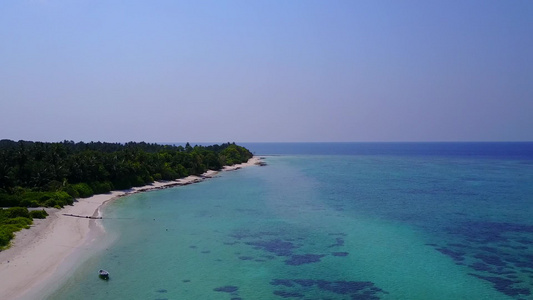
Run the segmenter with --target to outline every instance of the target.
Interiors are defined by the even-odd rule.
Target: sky
[[[533,1],[469,0],[368,0],[287,0],[190,1],[168,0],[1,0],[0,5],[0,139],[44,141],[171,142],[338,142],[533,141]]]

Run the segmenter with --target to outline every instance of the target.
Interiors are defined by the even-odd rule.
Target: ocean
[[[247,167],[237,171],[220,173],[217,177],[192,185],[138,194],[118,199],[105,208],[103,224],[109,244],[102,250],[95,250],[48,299],[216,299],[227,300],[250,299],[533,299],[533,143],[242,143],[255,154],[263,157],[268,166]],[[109,281],[99,280],[96,272],[103,268],[111,273]]]

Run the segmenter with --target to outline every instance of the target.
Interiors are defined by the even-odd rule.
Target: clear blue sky
[[[533,141],[533,1],[527,0],[360,1],[310,0],[268,1],[82,0],[1,0],[0,8],[0,138],[51,141],[71,140],[78,141],[219,142],[298,141]]]

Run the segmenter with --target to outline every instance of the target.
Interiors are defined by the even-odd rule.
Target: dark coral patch
[[[328,233],[328,235],[333,236],[348,236],[346,235],[348,234],[344,233],[340,232],[342,233]]]
[[[514,246],[508,245],[507,247],[512,249],[519,250],[526,250],[529,248],[525,246]]]
[[[481,271],[490,272],[492,270],[490,266],[481,262],[476,262],[469,266],[472,268],[477,271]]]
[[[337,237],[335,243],[329,246],[330,248],[333,247],[340,247],[344,245],[344,243],[345,243],[343,238],[338,237],[338,239]]]
[[[530,261],[522,261],[515,263],[516,266],[520,268],[526,268],[533,269],[533,260],[528,260]]]
[[[498,249],[497,249],[493,247],[483,246],[478,248],[480,249],[478,250],[481,250],[485,252],[488,252],[496,254],[499,253]]]
[[[458,262],[459,261],[463,261],[465,253],[464,252],[456,251],[451,250],[447,248],[439,248],[435,249],[437,250],[443,254],[444,254],[451,257],[454,261]]]
[[[490,273],[498,275],[507,275],[516,273],[512,270],[503,268],[499,267],[501,268],[496,268],[490,271]]]
[[[297,279],[296,279],[292,281],[298,284],[303,287],[310,287],[314,285],[316,281],[314,280]]]
[[[372,300],[379,299],[379,294],[385,294],[387,293],[370,282],[344,281],[331,281],[307,279],[275,279],[270,282],[273,285],[286,287],[286,289],[275,291],[274,294],[285,298],[295,298],[316,299],[316,288],[329,293],[340,295],[346,295],[341,299],[359,299]],[[328,296],[320,299],[337,299],[338,296]]]
[[[493,287],[502,293],[516,298],[520,298],[533,293],[533,289],[527,278],[527,270],[533,270],[533,256],[528,242],[533,239],[533,226],[523,224],[488,222],[462,222],[446,229],[449,234],[455,235],[465,242],[459,243],[450,243],[445,246],[439,245],[434,247],[440,252],[453,258],[457,264],[466,265],[475,271],[471,275],[491,283]]]
[[[267,236],[277,236],[278,234],[279,233],[266,231],[264,232],[251,232],[248,230],[241,230],[230,235],[230,236],[239,240],[244,239],[260,239]]]
[[[526,245],[530,245],[533,244],[533,240],[529,240],[524,238],[525,239],[516,239],[515,241],[522,244]]]
[[[347,252],[333,252],[332,254],[333,256],[344,257],[349,255],[349,253]]]
[[[233,293],[237,291],[238,291],[238,287],[234,286],[222,286],[224,287],[219,287],[212,289],[215,291],[220,292]]]
[[[366,282],[344,281],[338,281],[332,282],[320,280],[317,284],[320,289],[330,291],[339,294],[344,294],[355,293],[367,288],[374,286],[371,282]]]
[[[295,292],[279,291],[274,291],[273,293],[278,296],[282,297],[283,298],[303,298],[305,295]]]
[[[507,262],[508,261],[516,266],[520,268],[526,268],[533,269],[533,257],[529,255],[522,255],[524,256],[520,257],[507,258]]]
[[[494,288],[503,293],[510,296],[528,295],[532,294],[530,290],[526,288],[517,288],[513,286],[520,281],[513,280],[494,276],[483,276],[475,274],[469,274],[476,277],[490,282],[493,284]]]
[[[448,228],[449,233],[463,236],[472,241],[475,241],[481,243],[506,243],[510,239],[504,234],[509,232],[528,233],[533,233],[533,226],[520,224],[489,222],[465,222],[453,228]]]
[[[304,264],[315,263],[320,261],[322,257],[326,256],[324,255],[310,254],[306,254],[302,255],[293,255],[288,259],[284,262],[288,265],[293,265],[295,266]]]
[[[457,243],[452,243],[448,244],[448,246],[458,248],[469,248],[469,246],[465,244]]]
[[[260,249],[268,252],[276,254],[278,256],[290,256],[293,250],[297,248],[293,243],[281,240],[282,239],[274,239],[266,241],[257,241],[245,243],[252,246],[256,249]]]
[[[482,254],[478,254],[473,257],[480,259],[487,264],[501,267],[506,265],[499,257],[492,255]]]
[[[293,285],[293,280],[281,279],[274,279],[269,283],[272,285],[276,285],[276,286],[280,285],[288,287],[292,287]]]

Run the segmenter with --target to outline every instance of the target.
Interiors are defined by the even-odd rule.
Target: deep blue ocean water
[[[390,155],[413,156],[445,156],[486,158],[491,157],[496,158],[533,159],[533,142],[502,142],[498,143],[484,142],[412,142],[391,142],[387,143],[373,142],[360,143],[354,142],[347,142],[345,143],[239,143],[239,145],[246,147],[255,154],[260,155]]]
[[[533,299],[533,143],[396,143],[282,144],[260,143],[244,145],[257,155],[265,155],[266,167],[251,167],[232,172],[221,173],[218,177],[198,184],[123,197],[106,207],[103,223],[109,236],[116,238],[104,251],[96,251],[49,299],[388,299]],[[103,267],[112,273],[109,281],[99,280],[95,272]]]

